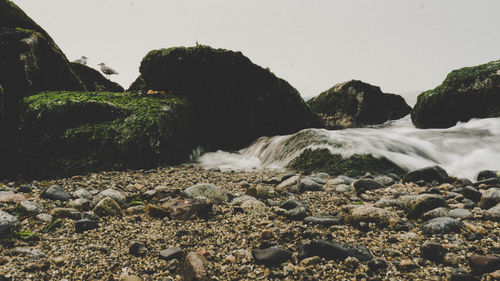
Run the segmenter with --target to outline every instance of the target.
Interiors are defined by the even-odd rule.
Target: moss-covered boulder
[[[142,76],[139,75],[137,79],[131,84],[127,90],[128,91],[136,91],[134,92],[144,91],[145,89],[145,84],[143,79]]]
[[[187,158],[193,147],[193,137],[190,130],[190,106],[186,98],[169,95],[151,97],[129,92],[120,93],[98,92],[45,92],[40,94],[24,98],[21,105],[22,119],[19,141],[20,146],[19,157],[23,168],[20,172],[26,177],[46,177],[63,176],[102,170],[133,168],[148,168],[163,164],[179,163]]]
[[[472,67],[467,67],[452,71],[440,85],[434,89],[424,92],[418,96],[417,102],[413,110],[411,115],[414,125],[420,128],[445,128],[453,126],[459,121],[465,122],[473,118],[500,117],[500,60],[481,65]]]
[[[87,91],[95,91],[118,92],[122,92],[124,91],[123,87],[116,83],[106,78],[98,71],[85,65],[78,63],[71,63],[72,68],[78,75],[86,87]]]
[[[348,158],[344,158],[338,154],[331,154],[328,149],[307,149],[288,164],[288,168],[306,173],[319,172],[325,172],[332,176],[343,175],[354,177],[364,176],[367,173],[378,174],[382,174],[386,175],[390,173],[403,174],[404,170],[388,160],[384,158],[376,158],[370,155],[362,154],[355,154]]]
[[[389,120],[399,119],[409,114],[412,108],[407,105],[404,99],[399,95],[383,93],[380,88],[357,80],[351,80],[351,81],[340,83],[310,100],[306,103],[311,107],[312,111],[321,116],[325,122],[327,129],[339,129],[359,127],[366,125],[380,124]]]
[[[269,71],[254,64],[240,52],[212,48],[207,46],[196,46],[187,48],[183,47],[155,50],[148,53],[141,62],[140,71],[147,89],[160,90],[187,97],[193,106],[193,113],[196,119],[196,130],[199,134],[200,143],[211,149],[236,149],[247,145],[257,137],[291,133],[304,128],[322,126],[321,120],[313,114],[295,89],[285,81],[278,78]]]

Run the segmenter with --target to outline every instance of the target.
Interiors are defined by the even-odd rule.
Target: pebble
[[[341,224],[341,222],[338,218],[328,217],[316,217],[310,216],[303,219],[304,223],[310,223],[308,224],[327,226],[337,225]]]
[[[211,279],[210,273],[207,268],[208,262],[205,258],[201,256],[194,252],[187,252],[183,265],[183,269],[182,270],[184,281],[207,281]]]
[[[109,189],[104,190],[101,192],[96,196],[95,196],[93,201],[95,205],[105,198],[108,197],[110,197],[112,199],[122,207],[125,202],[125,198],[123,194],[119,191],[111,188],[107,188]]]
[[[435,262],[439,263],[442,262],[447,251],[441,244],[434,242],[426,242],[421,246],[420,250],[421,256],[425,259]]]
[[[364,179],[355,180],[352,184],[358,196],[364,192],[368,190],[382,189],[384,186],[375,180],[366,178],[367,179],[363,178]]]
[[[276,266],[281,264],[289,260],[292,255],[290,251],[277,247],[272,247],[265,249],[253,249],[252,253],[256,263],[259,264],[263,264],[267,266]]]
[[[338,260],[342,261],[349,257],[356,257],[359,261],[363,262],[373,259],[370,253],[363,252],[359,250],[355,249],[348,248],[338,243],[317,239],[319,240],[310,240],[305,243],[303,248],[305,257],[319,256],[328,260]]]
[[[378,227],[387,227],[392,222],[396,222],[398,219],[396,214],[393,214],[389,211],[384,209],[371,206],[360,206],[352,209],[350,213],[346,218],[346,220],[353,224],[357,224],[361,222],[367,223],[371,222],[375,223]]]
[[[186,189],[183,192],[186,197],[197,200],[204,201],[207,199],[213,203],[218,204],[227,203],[228,199],[225,193],[218,187],[212,184],[206,183],[200,183],[202,184],[197,184]]]
[[[64,190],[61,186],[57,185],[53,185],[48,188],[48,189],[44,191],[41,195],[42,198],[46,198],[51,200],[55,200],[66,201],[70,199],[70,194]]]
[[[491,188],[482,194],[482,195],[481,199],[479,203],[479,207],[483,209],[488,209],[500,203],[500,188]]]
[[[128,252],[129,254],[137,257],[144,256],[146,255],[147,249],[144,243],[136,241],[133,241],[129,246],[129,250]]]
[[[480,192],[475,188],[471,186],[464,186],[460,191],[461,194],[466,198],[471,200],[475,202],[479,202],[481,199],[482,193]]]
[[[106,197],[100,201],[99,202],[94,208],[93,211],[96,215],[101,217],[110,216],[120,216],[122,215],[122,211],[120,207],[116,201],[109,197]]]
[[[0,238],[4,238],[12,236],[13,233],[19,229],[20,225],[16,217],[11,215],[10,214],[0,210]]]
[[[23,201],[19,203],[17,208],[21,215],[26,216],[34,216],[42,212],[42,208],[38,203],[30,201]]]
[[[406,201],[406,207],[407,213],[409,218],[417,218],[426,212],[433,209],[440,207],[444,207],[446,204],[443,196],[435,194],[420,194],[422,195],[410,196],[404,196],[402,199]]]
[[[96,229],[100,226],[98,224],[96,221],[87,219],[83,219],[75,222],[75,231],[78,233],[82,233],[89,230]]]
[[[449,217],[440,217],[428,221],[422,225],[422,229],[425,234],[430,235],[439,234],[441,235],[454,232],[459,232],[462,226],[461,221],[457,219]]]
[[[170,218],[175,219],[188,220],[198,218],[208,218],[212,209],[213,205],[211,203],[196,201],[188,199],[172,199],[162,204],[162,209],[164,209]]]
[[[52,222],[53,218],[52,215],[50,215],[45,213],[41,213],[35,216],[37,217],[35,217],[38,221],[45,222],[49,223]]]
[[[322,184],[318,183],[318,182],[311,178],[305,178],[300,180],[300,192],[311,191],[318,191],[322,190]]]
[[[484,272],[489,273],[498,270],[500,270],[500,257],[495,256],[481,255],[472,255],[470,259],[471,268],[480,270],[480,272]]]
[[[447,173],[444,169],[439,166],[430,166],[432,167],[427,167],[420,169],[415,170],[408,173],[404,175],[402,179],[404,183],[411,182],[416,182],[422,180],[426,182],[430,183],[434,181],[441,183],[448,181],[449,177]]]
[[[176,246],[174,246],[167,249],[161,250],[159,254],[161,258],[168,261],[168,260],[175,259],[182,260],[182,259],[184,255],[184,250]]]
[[[449,216],[454,218],[467,219],[472,218],[473,216],[473,215],[469,210],[460,208],[456,208],[458,209],[453,209],[449,211]]]

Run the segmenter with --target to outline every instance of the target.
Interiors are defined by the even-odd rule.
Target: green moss
[[[40,239],[40,238],[39,234],[31,232],[30,230],[28,230],[24,231],[14,232],[14,236],[19,239],[27,242],[32,241],[36,241]]]
[[[401,174],[405,172],[387,159],[377,159],[370,155],[359,155],[355,154],[350,157],[345,159],[340,155],[337,154],[333,155],[326,149],[315,149],[317,150],[306,149],[303,153],[292,161],[288,166],[289,168],[307,173],[316,172],[326,172],[332,176],[343,175],[354,177],[362,176],[367,173],[378,174],[386,174],[390,173]]]
[[[143,96],[137,93],[79,92],[47,92],[25,98],[22,104],[22,133],[23,147],[26,165],[31,165],[31,170],[39,176],[67,175],[101,170],[151,167],[164,163],[175,163],[183,160],[190,153],[192,140],[188,132],[189,120],[188,111],[189,105],[184,98],[169,96],[158,97],[150,96]]]
[[[64,224],[64,220],[62,219],[57,219],[51,223],[44,228],[43,232],[53,232],[60,228]]]

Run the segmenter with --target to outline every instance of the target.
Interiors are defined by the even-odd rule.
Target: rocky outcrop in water
[[[420,94],[411,115],[414,126],[421,128],[446,128],[454,126],[458,121],[465,122],[473,118],[500,117],[500,60],[472,67],[466,67],[452,71],[440,85],[434,89],[424,92]]]
[[[185,47],[177,47],[166,49],[155,50],[148,53],[141,62],[140,71],[147,89],[162,90],[180,96],[185,96],[192,103],[200,143],[212,149],[229,149],[242,148],[260,136],[266,136],[292,133],[308,127],[321,127],[321,120],[311,112],[296,90],[284,80],[278,78],[271,72],[254,64],[240,52],[212,48],[207,46]]]
[[[409,114],[412,108],[407,105],[404,99],[399,95],[383,93],[380,88],[357,80],[351,80],[337,85],[315,97],[307,102],[313,111],[321,116],[324,120],[327,129],[339,129],[360,127],[366,125],[380,124],[386,121],[391,120],[399,119]]]

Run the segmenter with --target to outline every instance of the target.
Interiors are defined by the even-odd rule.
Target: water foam
[[[214,168],[238,170],[281,169],[306,149],[326,148],[345,157],[349,157],[353,154],[370,154],[376,157],[385,157],[407,171],[433,165],[440,165],[453,175],[473,179],[478,171],[487,169],[500,170],[500,118],[474,119],[447,129],[418,129],[413,126],[408,116],[400,120],[388,122],[382,125],[360,128],[331,131],[322,129],[307,129],[291,135],[258,138],[251,146],[234,153],[222,151],[206,153],[198,158],[198,165],[205,168]]]

